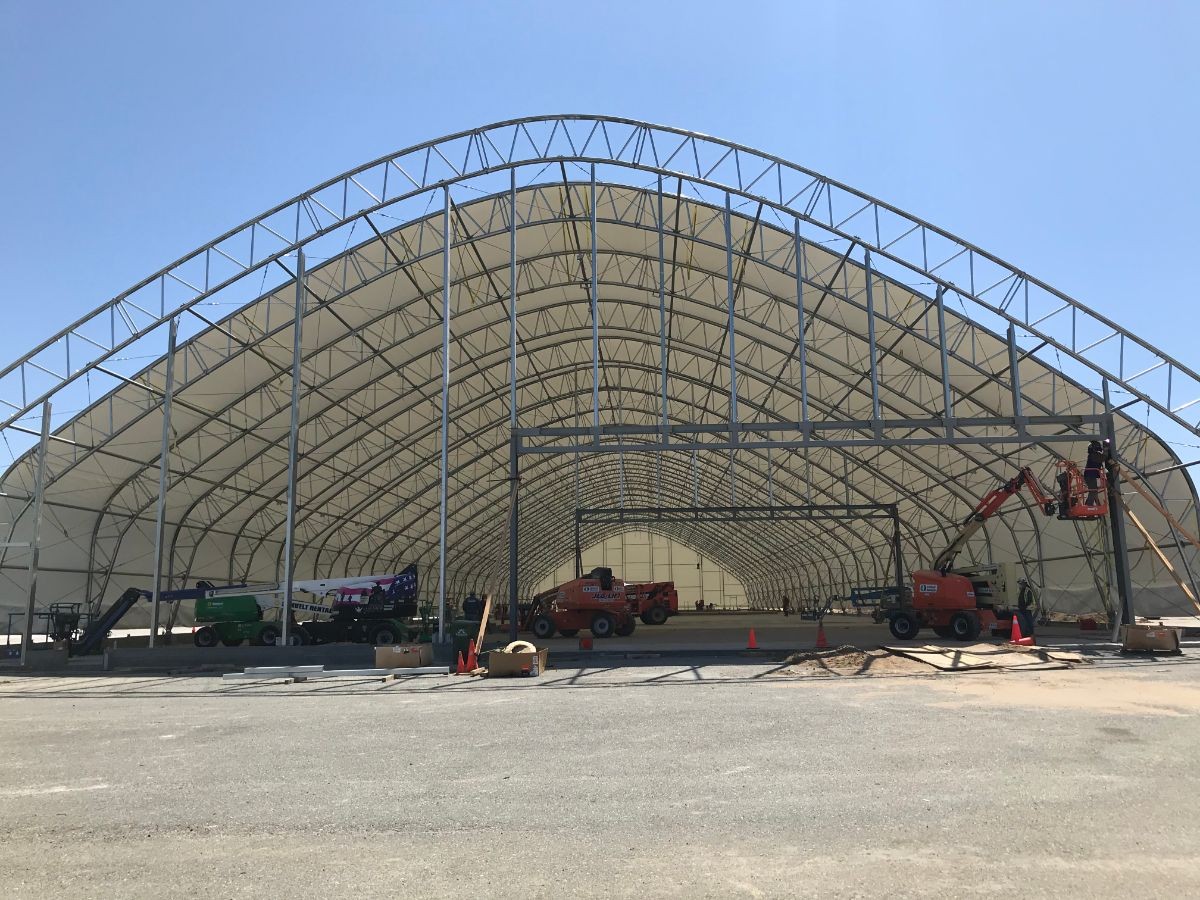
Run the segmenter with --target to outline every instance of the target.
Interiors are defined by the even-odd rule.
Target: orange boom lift
[[[960,640],[972,640],[1001,620],[1010,620],[1015,611],[998,609],[979,598],[970,579],[952,570],[954,560],[967,543],[1010,498],[1026,487],[1044,514],[1066,520],[1089,520],[1103,518],[1108,512],[1107,476],[1104,468],[1097,471],[1095,487],[1090,487],[1075,461],[1061,460],[1058,464],[1058,493],[1052,497],[1042,486],[1028,467],[1023,467],[1014,478],[987,494],[964,521],[955,537],[933,562],[932,568],[912,572],[911,598],[880,612],[888,621],[893,636],[902,640],[914,638],[924,626]],[[1032,615],[1020,610],[1026,616],[1032,631]]]

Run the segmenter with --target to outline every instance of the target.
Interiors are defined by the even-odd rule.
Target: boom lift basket
[[[1059,460],[1058,465],[1060,472],[1057,477],[1059,513],[1058,518],[1066,520],[1093,520],[1105,517],[1108,513],[1107,473],[1103,468],[1096,470],[1095,487],[1089,487],[1086,476],[1075,462],[1068,460]]]

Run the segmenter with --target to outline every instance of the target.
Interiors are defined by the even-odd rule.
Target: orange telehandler
[[[626,586],[622,580],[614,577],[611,568],[595,568],[584,577],[573,580],[536,596],[527,614],[525,628],[541,639],[552,637],[556,631],[566,637],[574,637],[580,629],[588,628],[595,638],[632,635],[636,627],[633,608],[627,599]]]
[[[1044,514],[1066,520],[1089,520],[1103,518],[1108,512],[1107,476],[1103,468],[1098,470],[1091,485],[1074,461],[1060,460],[1057,495],[1050,496],[1028,467],[1023,467],[1016,476],[984,497],[962,524],[956,536],[934,561],[932,569],[912,571],[911,596],[881,607],[876,614],[877,621],[888,621],[892,636],[902,640],[913,639],[923,627],[929,627],[941,636],[973,641],[985,629],[1016,616],[1025,635],[1032,635],[1034,616],[1023,603],[1017,610],[998,608],[986,598],[978,596],[972,581],[951,568],[958,553],[1008,499],[1026,487]]]

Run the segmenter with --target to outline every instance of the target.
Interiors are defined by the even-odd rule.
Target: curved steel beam
[[[683,130],[623,118],[572,115],[509,120],[418,145],[351,170],[243,224],[151,276],[64,329],[0,371],[0,388],[20,387],[21,402],[3,401],[12,411],[0,427],[9,427],[49,396],[208,295],[322,235],[423,191],[518,167],[558,162],[608,164],[677,178],[756,201],[859,245],[939,284],[1031,334],[1118,385],[1151,408],[1198,435],[1198,426],[1179,414],[1200,401],[1200,377],[1194,371],[1070,297],[955,236],[864,193],[775,156]],[[1108,334],[1080,349],[1038,327],[1063,310],[1070,310],[1074,336],[1081,316]],[[1165,402],[1145,393],[1132,381],[1165,367],[1169,388]],[[1155,362],[1127,379],[1123,368],[1126,344],[1147,353]],[[937,271],[965,256],[969,285],[958,286]],[[26,373],[44,372],[54,383],[31,400],[25,385]],[[1096,350],[1116,338],[1120,348],[1120,365],[1115,372],[1103,363]],[[36,360],[61,344],[68,361],[61,373]],[[167,279],[192,294],[166,312]],[[90,336],[85,328],[108,316],[112,338],[107,343]],[[70,363],[71,336],[78,348],[92,351],[87,362],[75,371]],[[284,246],[272,253],[256,253],[254,238],[272,236]],[[1033,319],[1030,291],[1051,301],[1054,308]],[[214,286],[211,282],[213,264],[232,266],[232,275]],[[402,178],[417,190],[389,194],[387,179],[394,171],[393,185]],[[249,261],[243,262],[229,250],[240,240],[249,244]],[[157,316],[145,299],[157,285],[160,304]],[[204,288],[184,278],[194,269],[204,271]],[[920,253],[900,243],[916,233],[920,239]],[[849,232],[847,224],[866,225],[868,238]],[[381,174],[383,181],[378,196],[365,185]],[[118,318],[131,335],[127,340],[115,338]],[[976,285],[977,266],[989,268],[981,288]],[[284,219],[295,222],[288,235],[278,229]],[[1008,311],[1019,296],[1023,316]],[[1181,392],[1186,401],[1175,406],[1173,391]],[[943,244],[930,253],[931,238]],[[986,296],[1001,288],[995,303]],[[408,170],[419,166],[420,181]],[[341,193],[340,213],[334,196]]]

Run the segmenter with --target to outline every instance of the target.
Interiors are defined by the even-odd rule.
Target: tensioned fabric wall
[[[206,251],[204,274],[145,282],[163,294],[144,323],[114,314],[73,330],[76,359],[44,393],[54,399],[54,440],[49,441],[37,600],[106,603],[128,585],[150,586],[166,372],[164,325],[176,303],[182,336],[175,354],[163,570],[172,587],[195,581],[274,581],[281,578],[295,298],[293,235],[307,230],[297,476],[296,575],[301,578],[390,571],[417,561],[426,593],[436,592],[440,513],[444,190],[450,190],[451,372],[447,430],[446,591],[506,591],[511,403],[521,428],[591,425],[595,409],[605,425],[722,424],[732,417],[729,286],[732,290],[738,415],[759,423],[872,419],[871,344],[881,416],[923,422],[943,415],[942,347],[956,419],[1012,419],[1015,414],[1006,321],[944,273],[897,262],[884,239],[846,237],[834,219],[755,197],[739,172],[726,218],[724,187],[695,167],[652,166],[585,153],[581,130],[569,159],[547,142],[540,158],[457,166],[440,179],[388,161],[397,200],[368,166],[353,179],[376,203],[331,200],[328,186],[280,208],[244,237],[238,229]],[[927,564],[980,497],[1025,465],[1052,484],[1057,457],[1084,455],[1086,427],[1075,444],[1051,443],[1034,430],[1023,443],[912,443],[679,451],[539,457],[522,461],[519,582],[527,592],[573,555],[572,515],[576,506],[897,502],[907,565]],[[1024,415],[1096,415],[1104,412],[1100,373],[1110,376],[1120,454],[1127,470],[1182,522],[1196,523],[1195,488],[1163,434],[1186,433],[1173,403],[1138,399],[1158,386],[1122,381],[1081,351],[1079,312],[1070,312],[1072,336],[1045,340],[1049,323],[1027,311],[1019,332],[1019,391]],[[772,527],[663,523],[659,532],[725,567],[754,599],[781,594],[822,596],[891,579],[889,534],[874,523],[790,521]],[[972,543],[961,561],[1014,561],[1059,612],[1098,610],[1113,593],[1108,522],[1070,523],[1047,517],[1021,496]],[[38,389],[25,390],[7,427],[17,456],[3,478],[2,516],[11,544],[29,540]],[[1138,612],[1187,612],[1186,598],[1139,534],[1131,531],[1130,563]],[[1126,490],[1126,499],[1185,579],[1198,569],[1196,553],[1140,495]],[[21,609],[27,592],[29,549],[12,545],[0,552],[0,607]],[[510,252],[516,250],[516,390],[510,384]],[[612,525],[589,527],[589,546],[615,533]],[[488,128],[549,128],[552,118]],[[596,344],[590,310],[593,274],[597,289]],[[944,326],[939,326],[935,289],[945,292]],[[131,351],[159,347],[147,366]],[[578,117],[569,126],[594,129],[600,120]],[[653,126],[606,121],[634,131]]]

